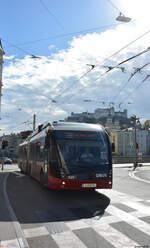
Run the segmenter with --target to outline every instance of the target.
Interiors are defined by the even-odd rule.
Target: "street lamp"
[[[107,0],[112,6],[114,8],[118,11],[120,12],[118,17],[116,19],[117,21],[124,22],[126,23],[131,21],[131,18],[127,17],[124,15],[123,14],[119,9],[113,2],[112,0]]]
[[[126,23],[131,21],[131,18],[125,16],[120,12],[119,16],[116,18],[116,20],[122,22],[126,22]]]

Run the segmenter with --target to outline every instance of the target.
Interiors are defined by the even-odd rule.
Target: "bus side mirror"
[[[112,143],[112,152],[115,152],[115,145],[116,144]]]

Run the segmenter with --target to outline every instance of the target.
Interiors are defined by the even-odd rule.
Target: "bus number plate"
[[[90,184],[82,184],[82,188],[95,187],[96,187],[96,184],[88,183]]]

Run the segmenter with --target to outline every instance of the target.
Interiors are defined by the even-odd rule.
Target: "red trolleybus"
[[[74,189],[101,189],[112,188],[112,162],[111,147],[108,135],[105,129],[101,125],[97,124],[62,122],[53,122],[53,124],[48,123],[44,125],[40,125],[37,130],[32,133],[23,143],[19,145],[19,167],[21,171],[38,180],[43,185],[53,189],[67,189],[65,190]]]

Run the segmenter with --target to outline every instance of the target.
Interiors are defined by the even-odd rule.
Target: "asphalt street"
[[[124,166],[120,165],[114,165],[113,176],[113,190],[96,190],[95,192],[73,191],[54,191],[42,188],[39,183],[27,176],[19,172],[17,165],[6,165],[3,172],[0,171],[0,239],[0,247],[15,248],[76,248],[80,247],[87,248],[117,248],[128,247],[132,248],[141,247],[150,247],[150,171],[150,166],[147,165],[139,168],[133,173],[131,165]]]

